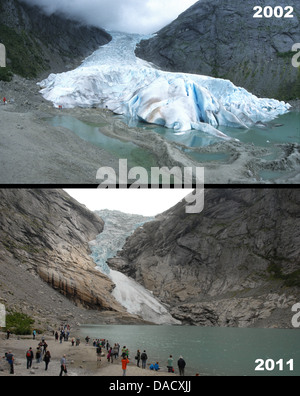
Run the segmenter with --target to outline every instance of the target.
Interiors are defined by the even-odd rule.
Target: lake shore
[[[31,346],[34,353],[42,337],[41,335],[37,335],[36,340],[33,340],[31,336],[19,336],[11,335],[9,340],[7,340],[4,333],[0,333],[0,376],[10,376],[10,367],[3,357],[7,351],[11,351],[15,357],[14,376],[59,376],[60,372],[60,361],[63,355],[66,355],[67,363],[68,376],[100,376],[117,377],[123,375],[120,357],[112,363],[108,363],[106,356],[107,352],[103,348],[103,356],[101,358],[101,362],[97,361],[96,348],[91,345],[91,340],[88,346],[82,339],[80,346],[72,346],[70,336],[69,341],[64,342],[55,341],[53,335],[45,335],[45,339],[48,345],[48,349],[51,354],[51,360],[46,372],[44,362],[38,363],[34,360],[31,368],[27,370],[26,363],[26,352]],[[164,368],[157,372],[149,370],[149,365],[144,369],[137,367],[133,356],[127,368],[127,376],[177,376],[177,374],[168,373]]]

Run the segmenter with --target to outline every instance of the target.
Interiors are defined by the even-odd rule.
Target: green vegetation
[[[17,312],[8,312],[6,316],[6,330],[9,330],[8,329],[13,333],[17,335],[30,335],[32,332],[32,325],[34,324],[34,320],[32,318],[25,314]]]
[[[295,82],[288,82],[290,83],[285,82],[281,87],[279,91],[278,99],[286,101],[292,100],[300,98],[300,67],[298,67],[298,69],[297,78]]]
[[[0,67],[0,81],[3,81],[7,82],[11,81],[13,74],[11,70],[9,68],[5,67]]]
[[[282,271],[281,265],[277,263],[273,263],[269,265],[267,270],[270,274],[272,279],[277,280],[277,279],[284,280],[284,285],[288,287],[291,287],[295,286],[300,287],[300,270],[297,270],[291,273],[287,274],[283,274]]]
[[[7,53],[7,58],[9,61],[9,68],[3,68],[8,70],[1,71],[2,75],[4,72],[4,78],[7,78],[7,74],[14,73],[26,78],[35,78],[43,70],[48,67],[41,55],[41,48],[37,40],[29,33],[27,33],[23,30],[19,32],[5,25],[0,24],[0,42],[5,45]]]
[[[290,59],[290,61],[295,54],[295,52],[293,51],[289,51],[285,52],[277,52],[276,55],[281,58]]]

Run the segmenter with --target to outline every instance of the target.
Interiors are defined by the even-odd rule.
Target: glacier
[[[104,210],[94,212],[105,221],[104,228],[102,233],[97,236],[95,240],[89,243],[92,252],[91,256],[96,264],[97,269],[108,276],[114,282],[115,286],[112,294],[121,305],[125,307],[128,312],[140,316],[145,320],[157,324],[178,324],[182,323],[172,317],[165,306],[148,290],[131,278],[120,272],[112,269],[107,265],[107,260],[116,256],[118,251],[122,249],[128,236],[132,234],[137,227],[142,227],[145,222],[155,220],[151,217],[145,217],[138,215],[134,215],[126,214],[118,211]]]
[[[224,126],[247,128],[258,122],[267,122],[288,111],[291,106],[285,102],[267,98],[259,98],[242,88],[236,86],[228,80],[193,74],[167,72],[158,69],[154,65],[136,57],[134,51],[139,40],[151,37],[142,35],[113,32],[109,32],[112,36],[112,41],[96,51],[74,70],[58,74],[50,74],[48,78],[38,83],[41,88],[41,93],[45,99],[52,102],[55,107],[71,108],[76,107],[97,107],[110,110],[116,114],[123,115],[127,118],[166,127],[178,132],[185,132],[191,130],[199,130],[224,139],[231,139],[219,129]]]

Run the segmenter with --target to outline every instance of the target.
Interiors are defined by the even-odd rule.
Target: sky
[[[89,209],[93,211],[103,209],[118,210],[124,213],[139,214],[146,216],[154,216],[163,212],[171,208],[193,191],[194,190],[187,189],[63,189],[66,192],[80,203],[85,205]]]
[[[196,0],[49,0],[21,0],[29,4],[41,6],[48,14],[58,11],[63,13],[68,16],[78,19],[98,27],[101,27],[107,30],[113,30],[132,33],[151,34],[156,32],[177,18],[181,13],[198,1]]]

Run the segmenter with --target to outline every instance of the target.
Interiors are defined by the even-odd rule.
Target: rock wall
[[[76,305],[98,310],[108,311],[125,312],[124,308],[110,295],[115,285],[107,277],[95,269],[95,265],[91,257],[88,242],[95,238],[103,229],[103,221],[96,215],[78,203],[62,190],[48,189],[0,189],[0,225],[1,235],[0,242],[1,268],[0,274],[4,274],[3,278],[10,278],[9,271],[15,271],[14,267],[22,268],[24,274],[30,273],[33,277],[38,276],[50,286],[73,301]],[[24,283],[25,294],[30,292]],[[15,286],[14,281],[10,286],[13,292]],[[0,276],[0,280],[5,281]],[[19,280],[15,280],[17,285]]]
[[[154,38],[141,42],[136,51],[137,56],[154,63],[164,69],[174,71],[207,75],[231,80],[235,85],[240,86],[261,97],[272,97],[285,100],[296,99],[300,94],[300,73],[291,63],[292,58],[295,53],[291,51],[293,44],[300,42],[299,22],[300,4],[298,0],[284,0],[279,3],[275,0],[270,0],[267,4],[262,0],[255,1],[251,0],[201,0],[182,14],[173,22],[158,32]],[[253,18],[255,5],[275,7],[279,5],[283,7],[290,6],[294,7],[293,18]]]
[[[157,218],[154,222],[146,223],[142,230],[137,230],[127,241],[123,249],[116,258],[110,261],[110,267],[114,266],[150,290],[163,302],[171,305],[170,314],[184,323],[211,326],[240,326],[291,327],[291,307],[300,300],[300,224],[300,189],[205,189],[205,202],[204,211],[199,214],[185,214],[185,204],[181,203]]]
[[[92,26],[85,26],[80,22],[69,19],[57,14],[48,15],[44,14],[40,8],[36,6],[30,6],[17,0],[1,0],[0,7],[0,40],[6,47],[7,51],[8,65],[15,73],[25,77],[35,77],[42,74],[46,76],[48,71],[57,72],[66,71],[66,67],[71,67],[75,63],[77,64],[101,45],[107,44],[111,40],[111,36],[103,30]]]

